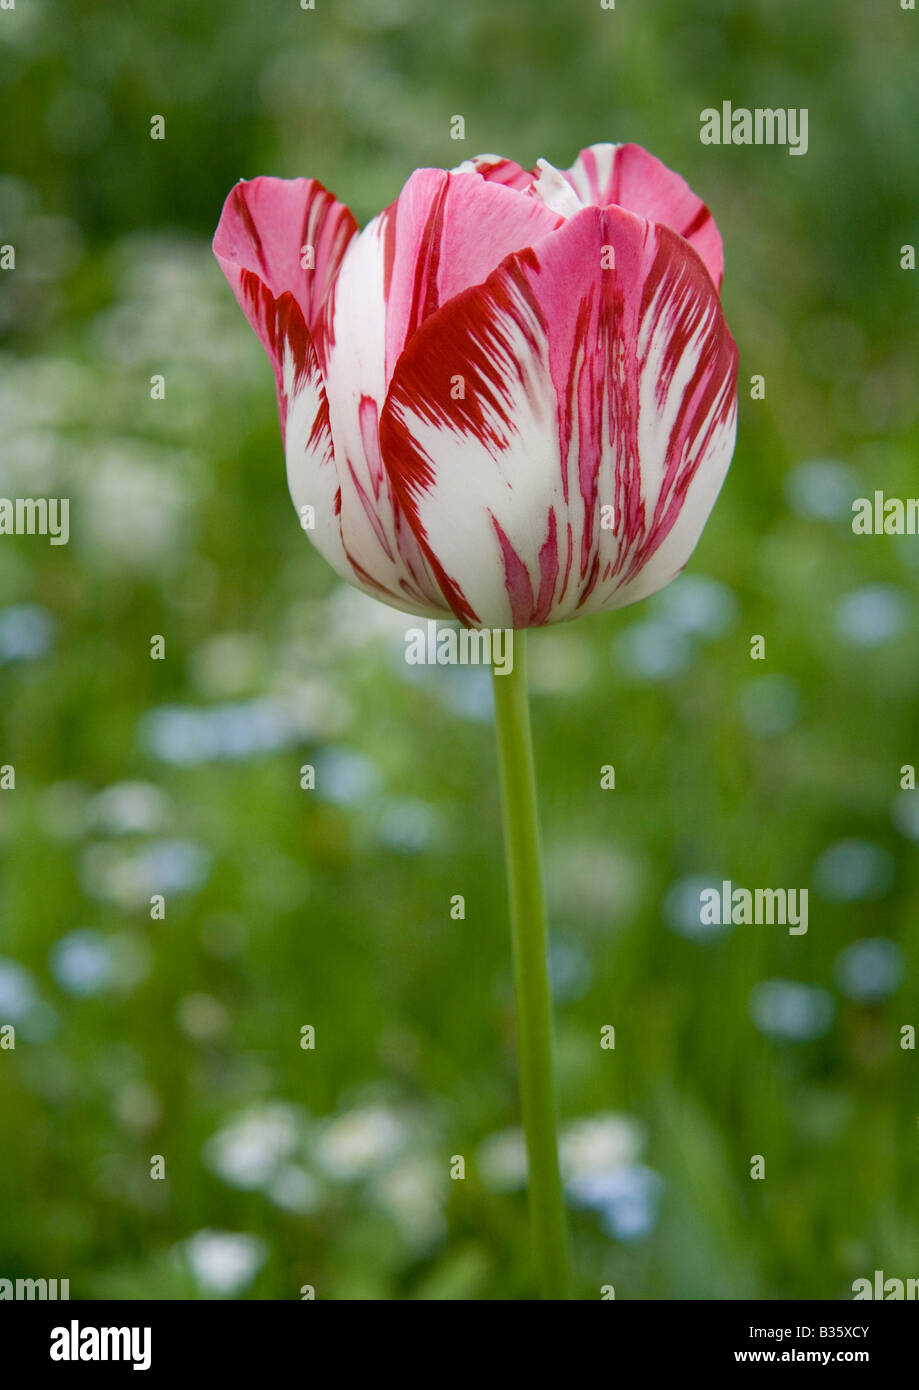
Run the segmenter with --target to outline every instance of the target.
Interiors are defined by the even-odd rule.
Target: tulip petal
[[[584,206],[620,206],[648,220],[666,225],[690,242],[705,263],[716,287],[720,289],[723,276],[723,249],[720,234],[711,213],[682,177],[638,145],[627,144],[596,144],[581,151],[576,161],[564,175]]]
[[[533,179],[533,174],[515,162],[495,154],[482,154],[468,159],[454,169],[453,173],[474,172],[480,175],[483,179],[510,187],[520,191],[526,191]]]
[[[364,587],[390,605],[433,615],[443,613],[445,605],[411,530],[396,507],[380,456],[377,418],[386,394],[385,351],[386,313],[385,285],[387,260],[386,219],[380,215],[351,244],[327,310],[323,333],[326,352],[326,377],[335,452],[340,466],[341,490],[337,500],[338,516],[349,555]]]
[[[265,306],[289,292],[298,304],[306,328],[313,336],[347,246],[358,230],[351,212],[315,180],[260,177],[248,182],[240,180],[227,197],[213,241],[214,253],[248,319],[278,369],[277,344],[271,341],[263,315]],[[268,295],[257,292],[260,284]]]
[[[261,316],[271,343],[277,345],[278,375],[278,397],[290,494],[304,530],[318,551],[342,578],[371,595],[413,613],[420,610],[412,595],[384,593],[343,541],[341,522],[341,481],[335,457],[325,384],[314,343],[304,324],[301,309],[290,293],[274,301],[263,286],[260,293],[267,302]],[[433,603],[425,602],[419,606],[426,614],[444,611],[438,596]],[[408,546],[423,565],[415,538],[408,532]]]
[[[575,214],[585,205],[574,189],[567,176],[558,170],[546,160],[540,159],[528,190],[531,194],[566,218]]]
[[[468,175],[452,175],[436,169],[421,169],[411,176],[395,203],[384,213],[388,254],[392,257],[384,287],[386,299],[386,370],[388,383],[403,348],[424,319],[464,289],[481,282],[509,253],[528,247],[562,224],[560,215],[501,182],[490,182]]]
[[[527,246],[563,224],[560,217],[536,200],[499,183],[490,183],[476,175],[421,169],[409,179],[398,199],[368,225],[347,250],[334,286],[323,331],[326,353],[323,363],[336,456],[341,477],[341,527],[346,549],[359,560],[365,577],[389,602],[414,603],[417,611],[445,612],[444,597],[397,503],[379,451],[379,420],[392,372],[406,344],[426,318],[467,287],[481,282],[508,253]]]
[[[338,512],[339,481],[334,455],[326,391],[313,341],[304,324],[301,308],[289,293],[275,302],[275,320],[271,334],[279,346],[280,378],[279,395],[289,491],[302,525],[316,548],[341,576],[354,584],[355,574],[342,543]],[[306,508],[312,509],[307,522]]]
[[[341,533],[341,486],[334,451],[325,381],[320,359],[324,346],[324,310],[344,253],[358,228],[350,212],[315,180],[261,178],[237,184],[228,197],[214,239],[214,252],[239,302],[273,363],[290,493],[307,535],[323,556],[344,579],[376,594],[346,550]]]
[[[459,295],[419,329],[396,367],[381,424],[382,456],[394,490],[449,604],[461,621],[478,626],[531,626],[632,602],[665,585],[688,561],[729,466],[736,429],[736,350],[704,262],[677,233],[616,207],[583,209],[534,248],[510,256],[483,284]]]

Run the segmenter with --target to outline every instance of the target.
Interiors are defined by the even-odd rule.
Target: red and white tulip
[[[398,198],[361,232],[349,210],[314,180],[261,178],[237,184],[227,199],[213,243],[217,259],[274,366],[290,491],[298,511],[313,508],[312,541],[343,578],[398,609],[488,627],[530,627],[629,604],[660,589],[684,567],[698,540],[730,463],[735,440],[737,351],[721,310],[722,246],[712,215],[684,180],[636,145],[598,145],[583,151],[567,173],[541,162],[533,173],[497,156],[479,156],[451,172],[422,168],[411,176]]]

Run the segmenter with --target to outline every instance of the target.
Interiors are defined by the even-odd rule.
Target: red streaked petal
[[[385,355],[386,311],[385,285],[390,248],[387,216],[377,216],[349,247],[331,297],[323,327],[326,356],[324,364],[335,452],[340,468],[339,519],[346,548],[361,576],[364,587],[392,606],[434,615],[444,612],[445,604],[421,554],[416,539],[398,509],[380,457],[378,416],[386,394]]]
[[[392,371],[407,342],[430,315],[469,285],[481,282],[509,252],[526,246],[562,225],[562,219],[536,200],[499,183],[491,184],[476,176],[423,168],[411,176],[397,200],[366,227],[347,249],[333,290],[322,332],[327,354],[323,360],[336,455],[341,471],[341,520],[344,543],[384,594],[408,599],[430,612],[444,611],[444,597],[397,503],[380,455],[378,425]]]
[[[711,213],[682,177],[638,145],[627,143],[622,145],[599,144],[583,149],[565,176],[584,204],[601,206],[618,205],[646,219],[664,224],[691,243],[706,265],[716,288],[720,289],[723,276],[723,250],[721,238]]]
[[[266,303],[289,293],[299,306],[305,325],[315,340],[319,320],[348,243],[358,230],[351,212],[315,180],[261,177],[236,184],[226,199],[213,241],[214,253],[243,310],[270,356],[276,350],[266,331],[262,311]]]
[[[342,504],[343,480],[336,463],[325,383],[312,339],[304,325],[299,307],[289,294],[277,302],[272,334],[278,345],[279,395],[289,491],[302,526],[315,547],[342,578],[369,594],[408,612],[438,613],[445,611],[438,594],[436,602],[418,601],[415,591],[405,577],[390,591],[363,564],[364,546],[351,527],[350,545],[343,531]],[[404,551],[418,556],[418,544],[409,531]],[[373,440],[378,436],[374,407]]]
[[[359,544],[346,545],[342,524],[342,479],[348,490],[351,470],[346,456],[336,459],[322,358],[327,347],[324,334],[329,296],[344,253],[357,230],[352,214],[315,181],[261,178],[237,185],[227,199],[214,241],[214,251],[229,283],[273,363],[290,493],[301,520],[304,506],[313,508],[314,527],[304,528],[309,539],[343,578],[377,597],[416,612],[417,606],[398,584],[391,594],[361,564]],[[313,270],[301,266],[302,248],[312,246]],[[374,403],[371,440],[378,456],[377,410]],[[409,531],[405,548],[418,556],[418,544]],[[443,611],[439,595],[433,609],[425,602],[423,611]]]
[[[395,370],[381,424],[383,459],[401,505],[453,611],[465,622],[485,626],[527,626],[626,604],[662,586],[682,568],[695,545],[730,462],[736,426],[736,351],[706,267],[681,236],[615,207],[585,209],[533,249],[509,256],[484,284],[460,295],[420,327]],[[612,529],[601,529],[602,507],[608,507]]]
[[[386,215],[392,260],[387,287],[386,367],[388,380],[407,341],[430,314],[467,287],[481,283],[507,255],[531,245],[561,225],[562,218],[539,202],[502,183],[433,169],[422,169],[413,174]]]
[[[337,502],[339,488],[324,380],[312,340],[303,322],[302,313],[290,294],[279,300],[276,319],[279,373],[279,400],[282,404],[282,424],[289,491],[301,522],[307,505],[313,510],[314,526],[304,529],[318,550],[342,576],[354,583],[354,573],[347,560],[341,538]]]
[[[485,180],[513,188],[519,191],[526,191],[533,178],[532,172],[525,170],[514,161],[495,154],[481,154],[466,160],[452,172],[458,173],[471,171],[477,173]]]

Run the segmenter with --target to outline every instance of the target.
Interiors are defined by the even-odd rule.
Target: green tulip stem
[[[526,670],[526,631],[518,630],[513,633],[513,668],[509,674],[493,674],[495,717],[501,787],[516,1000],[520,1091],[529,1167],[529,1206],[533,1242],[542,1298],[558,1300],[569,1298],[568,1239],[558,1152],[552,1009],[548,967],[548,939]]]

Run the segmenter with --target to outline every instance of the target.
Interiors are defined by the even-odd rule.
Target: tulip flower
[[[360,231],[350,211],[315,180],[260,178],[237,184],[226,201],[213,243],[217,259],[273,365],[290,492],[311,541],[342,578],[391,606],[413,614],[458,619],[463,626],[515,629],[515,671],[494,681],[514,943],[522,1101],[529,1151],[531,1212],[545,1293],[565,1296],[565,1228],[557,1154],[545,918],[522,630],[630,604],[659,590],[686,565],[725,478],[735,441],[737,351],[721,310],[722,244],[713,217],[684,180],[643,149],[628,145],[592,145],[563,173],[542,160],[532,172],[496,155],[470,159],[452,171],[418,169],[391,205]]]

